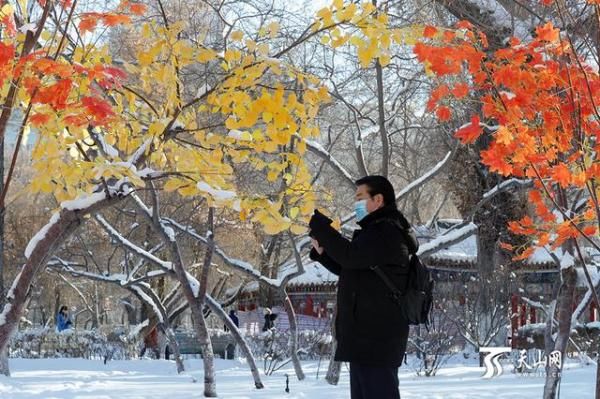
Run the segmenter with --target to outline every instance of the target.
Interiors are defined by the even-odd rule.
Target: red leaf
[[[465,83],[457,83],[451,91],[452,94],[457,98],[462,98],[467,96],[469,92],[469,86]]]
[[[438,31],[435,27],[428,25],[426,25],[423,32],[423,36],[426,38],[434,38]]]
[[[115,26],[121,24],[126,24],[131,23],[131,19],[128,15],[118,14],[107,14],[103,16],[103,21],[105,25],[110,27]]]
[[[569,184],[572,176],[570,170],[565,164],[561,163],[552,168],[551,176],[562,188],[566,188]]]
[[[473,27],[473,25],[469,22],[465,20],[460,20],[456,25],[457,28],[462,29],[472,29]]]
[[[455,136],[459,139],[465,144],[474,143],[478,137],[482,134],[482,129],[480,125],[480,117],[476,115],[472,117],[472,118],[470,123],[465,125],[457,130]]]
[[[98,18],[97,16],[93,16],[87,15],[89,16],[82,17],[82,18],[79,23],[79,28],[82,33],[88,32],[92,32],[96,27],[97,26]]]
[[[38,127],[48,122],[50,118],[50,116],[45,114],[34,113],[29,119],[29,121],[33,126]]]
[[[536,28],[536,36],[538,40],[545,41],[552,43],[558,42],[559,38],[559,30],[555,28],[551,22],[549,22],[544,25]]]
[[[93,97],[82,97],[82,103],[87,110],[93,115],[96,121],[100,124],[105,123],[106,119],[114,115],[114,113],[110,105],[106,102],[100,99]]]
[[[129,8],[132,13],[136,15],[143,15],[145,12],[147,8],[148,7],[144,4],[137,3],[133,3],[129,5]]]
[[[437,108],[436,113],[437,117],[442,121],[446,121],[450,120],[452,115],[451,111],[448,107],[444,106],[441,106]]]
[[[66,108],[66,103],[71,90],[72,85],[72,81],[69,79],[63,79],[58,81],[58,82],[51,86],[40,89],[35,97],[35,102],[37,103],[48,104],[54,107],[54,109],[59,110]]]

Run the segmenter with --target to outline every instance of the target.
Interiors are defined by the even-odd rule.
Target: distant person
[[[158,330],[155,326],[144,338],[144,345],[140,354],[140,358],[144,356],[145,353],[148,348],[152,350],[156,359],[160,359],[160,351],[158,343]]]
[[[58,332],[59,332],[72,328],[72,322],[69,315],[67,306],[63,305],[60,309],[56,317],[56,328]]]
[[[231,309],[229,313],[229,317],[235,325],[235,326],[239,328],[239,320],[236,314],[235,310]],[[224,327],[224,331],[229,331],[229,329],[226,324]]]
[[[272,330],[275,326],[274,321],[277,317],[277,314],[272,313],[271,309],[267,308],[266,307],[264,313],[265,311],[264,317],[265,321],[262,330],[264,332]]]

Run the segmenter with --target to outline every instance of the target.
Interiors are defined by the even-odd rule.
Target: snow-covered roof
[[[318,284],[335,284],[339,278],[320,264],[321,263],[315,262],[311,262],[311,263],[304,265],[305,273],[299,276],[292,279],[289,283],[290,286],[308,285],[317,283]]]

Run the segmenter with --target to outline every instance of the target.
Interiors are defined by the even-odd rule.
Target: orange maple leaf
[[[48,122],[50,118],[50,116],[46,114],[35,113],[29,118],[29,122],[34,126],[38,127]]]
[[[473,26],[470,22],[465,20],[460,20],[456,25],[457,28],[460,29],[469,29],[469,30],[473,28]]]
[[[426,25],[423,32],[423,36],[426,38],[434,38],[438,31],[437,28],[434,27],[429,25]]]
[[[79,23],[79,28],[82,33],[89,32],[91,32],[97,27],[98,17],[96,16],[87,15],[83,17],[82,18]]]
[[[595,236],[597,232],[597,228],[596,226],[588,225],[584,227],[583,228],[582,230],[584,234],[588,236]]]
[[[52,106],[57,110],[65,109],[67,104],[66,103],[71,90],[72,85],[72,81],[69,79],[62,79],[53,85],[46,87],[39,90],[35,97],[35,102],[37,103],[48,104]]]
[[[103,19],[103,23],[107,26],[111,27],[114,26],[121,24],[127,24],[131,22],[131,20],[130,16],[122,14],[105,14],[102,19]]]
[[[2,42],[0,42],[0,65],[4,66],[5,65],[13,61],[15,54],[15,48],[13,45]]]
[[[446,106],[441,106],[437,108],[436,113],[437,117],[442,121],[447,121],[451,119],[452,114],[450,109]]]
[[[467,96],[469,92],[469,86],[465,83],[458,83],[452,88],[451,93],[457,98],[462,98]]]
[[[470,123],[463,126],[456,131],[455,136],[459,139],[465,144],[474,143],[482,133],[482,129],[480,125],[480,117],[476,115],[472,117],[472,118]]]
[[[562,188],[566,188],[571,181],[572,175],[568,167],[565,164],[561,163],[552,168],[551,172],[551,176],[553,180],[557,182]]]
[[[557,28],[556,29],[550,21],[542,26],[538,26],[535,31],[536,31],[536,36],[538,40],[542,41],[546,41],[552,43],[558,42],[560,36],[560,32]]]
[[[114,115],[114,113],[110,105],[106,101],[93,97],[83,97],[81,101],[85,108],[91,113],[98,124],[102,124],[106,122],[108,118]]]
[[[138,3],[132,3],[129,5],[129,9],[133,14],[138,15],[143,15],[145,12],[147,8],[148,7],[144,4]]]

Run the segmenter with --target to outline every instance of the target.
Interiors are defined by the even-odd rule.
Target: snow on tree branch
[[[221,248],[215,245],[215,254],[227,265],[241,272],[245,275],[253,279],[261,282],[275,288],[279,287],[281,282],[277,280],[265,277],[253,267],[253,265],[245,261],[229,257]],[[206,238],[199,234],[191,227],[182,225],[169,218],[163,218],[162,220],[184,233],[190,236],[206,245],[207,243]]]
[[[308,149],[316,155],[324,160],[335,170],[340,174],[351,187],[354,187],[354,183],[356,180],[323,146],[315,141],[307,139],[302,138],[298,134],[297,137],[306,143]]]
[[[98,222],[109,235],[131,251],[141,257],[144,258],[166,270],[172,270],[172,263],[162,260],[140,247],[134,244],[121,235],[120,233],[105,220],[103,216],[98,214],[94,216]]]
[[[439,250],[450,246],[460,242],[479,231],[477,225],[470,223],[462,227],[442,235],[424,244],[420,245],[418,255],[422,257],[427,257]]]

